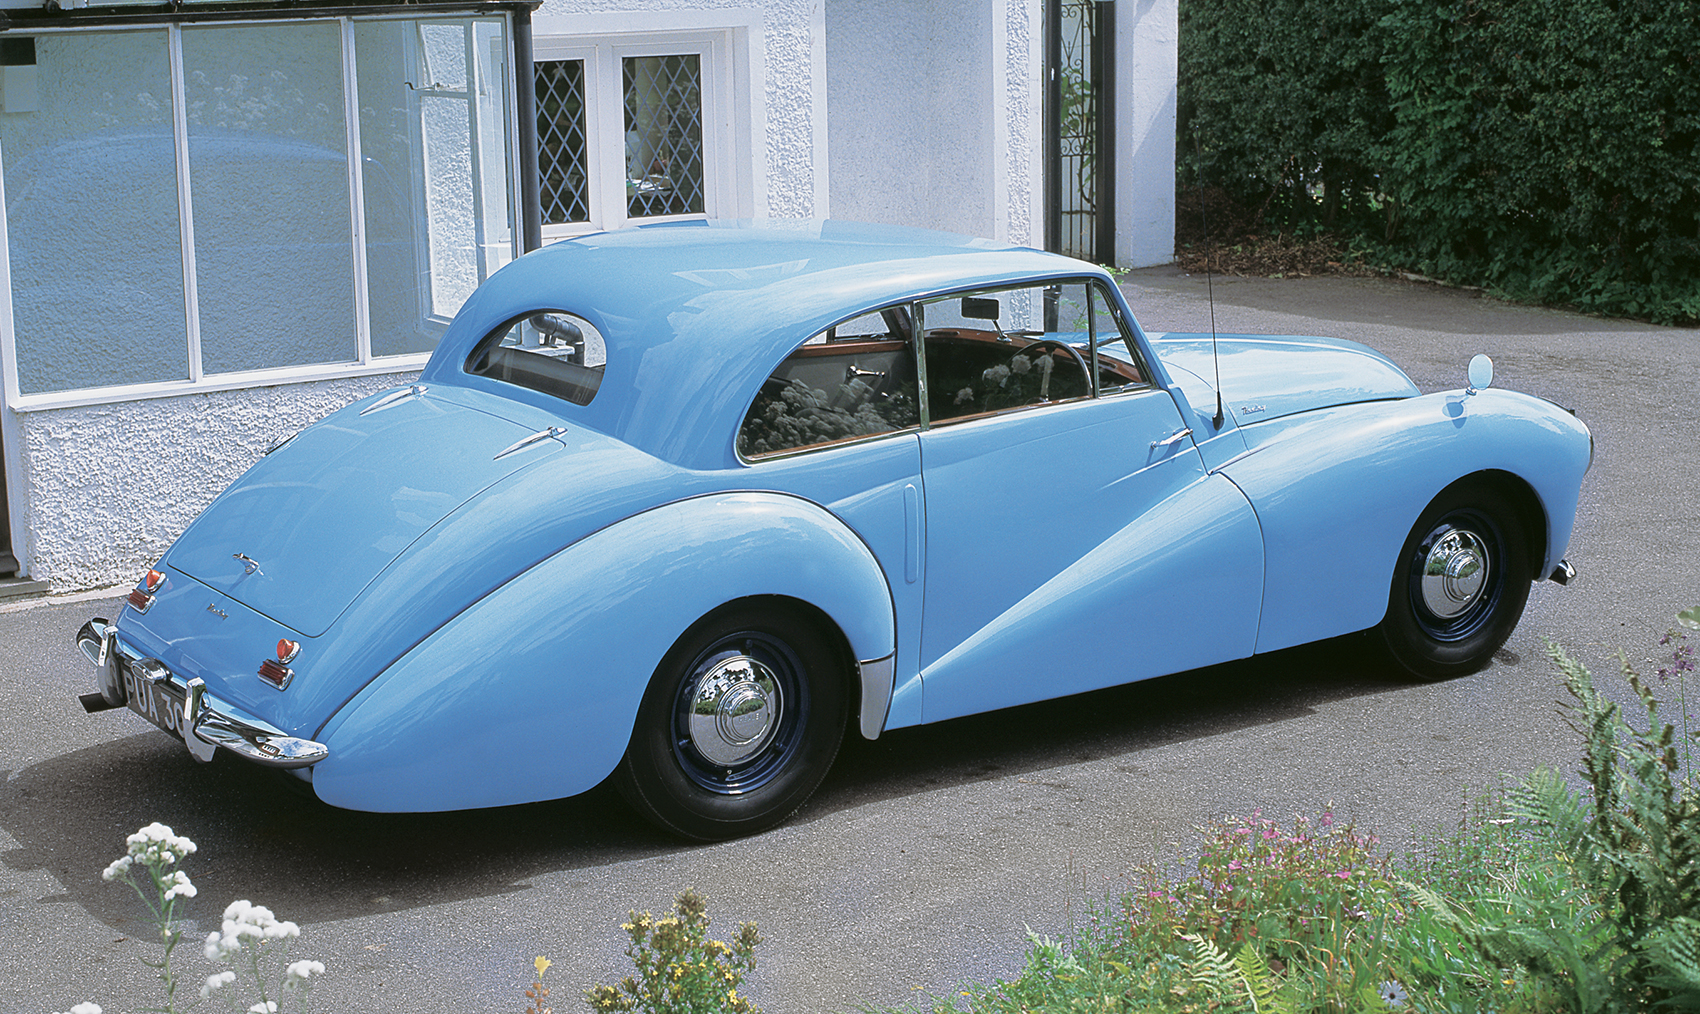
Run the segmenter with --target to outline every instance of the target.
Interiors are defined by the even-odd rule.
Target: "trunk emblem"
[[[288,639],[280,639],[277,643],[277,661],[286,665],[295,660],[299,653],[301,647],[298,642]]]

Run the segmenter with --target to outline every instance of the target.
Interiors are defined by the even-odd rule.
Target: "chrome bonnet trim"
[[[882,659],[858,663],[862,693],[859,718],[861,735],[868,740],[877,740],[883,729],[888,713],[894,685],[895,653]]]
[[[100,695],[114,707],[126,705],[127,695],[119,670],[119,653],[135,664],[145,664],[143,678],[171,686],[183,694],[182,727],[187,748],[196,761],[209,761],[220,746],[248,761],[267,767],[289,769],[309,766],[325,759],[330,753],[325,745],[288,734],[260,718],[207,692],[203,679],[184,680],[155,659],[146,659],[119,640],[115,626],[99,618],[87,622],[77,635],[78,648],[100,668]]]

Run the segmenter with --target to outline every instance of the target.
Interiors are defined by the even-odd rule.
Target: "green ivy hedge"
[[[1488,286],[1515,297],[1673,323],[1700,323],[1700,0],[1181,0],[1179,187],[1220,186],[1278,230],[1340,230],[1374,257],[1455,281]]]

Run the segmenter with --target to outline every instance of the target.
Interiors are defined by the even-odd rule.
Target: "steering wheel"
[[[1043,339],[1033,342],[1017,352],[1016,355],[1036,359],[1036,352],[1046,346],[1066,351],[1079,367],[1086,393],[1091,394],[1091,376],[1089,368],[1085,360],[1078,350],[1069,344],[1055,339]],[[1048,395],[1045,400],[1049,400]]]

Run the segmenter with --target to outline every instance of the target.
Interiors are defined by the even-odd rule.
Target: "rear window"
[[[560,310],[536,312],[492,333],[474,349],[465,366],[466,372],[537,391],[579,405],[589,405],[600,387],[606,363],[606,352],[601,334],[584,318]]]

